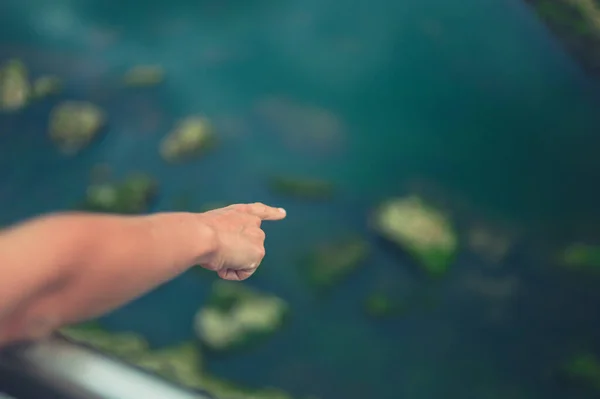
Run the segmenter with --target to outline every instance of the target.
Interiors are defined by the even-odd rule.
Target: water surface
[[[197,206],[210,201],[242,202],[259,200],[287,208],[288,220],[267,226],[268,254],[260,272],[248,284],[276,293],[291,302],[295,312],[290,326],[262,347],[227,359],[209,359],[209,366],[216,374],[254,386],[275,385],[298,395],[313,394],[323,398],[551,398],[563,395],[551,372],[574,344],[591,341],[596,331],[595,310],[600,301],[593,282],[562,274],[543,262],[533,242],[594,237],[600,220],[598,182],[598,83],[587,77],[522,1],[472,0],[453,2],[438,0],[313,0],[274,2],[148,2],[38,1],[0,3],[0,58],[23,57],[35,73],[57,73],[68,79],[64,98],[89,99],[106,108],[112,123],[103,140],[73,159],[58,155],[44,134],[50,102],[33,106],[25,114],[0,118],[0,222],[9,223],[43,212],[70,208],[84,193],[91,166],[99,162],[109,162],[117,176],[142,169],[159,178],[163,192],[155,210],[171,210],[181,194],[189,195]],[[375,252],[366,266],[337,289],[327,301],[316,301],[294,266],[298,257],[317,243],[352,229],[367,235],[366,216],[374,204],[389,195],[404,194],[425,181],[439,199],[460,206],[459,218],[488,220],[493,215],[527,232],[511,256],[496,266],[465,251],[446,280],[435,285],[417,276],[410,261],[386,250],[374,239]],[[207,294],[210,281],[192,271],[107,317],[107,325],[118,330],[132,329],[145,333],[157,347],[191,338],[190,319]],[[157,157],[157,144],[176,119],[194,112],[208,115],[220,128],[222,146],[207,157],[182,166],[167,166]],[[273,197],[264,187],[264,176],[273,172],[312,175],[334,180],[340,187],[340,196],[332,203],[310,204]],[[364,296],[386,280],[398,293],[435,299],[436,307],[419,306],[402,318],[379,322],[367,321],[360,308]],[[115,82],[126,67],[142,63],[160,63],[169,75],[164,86],[139,93],[124,92]],[[264,115],[283,102],[315,108],[282,128],[266,123]],[[297,126],[323,133],[321,139]]]

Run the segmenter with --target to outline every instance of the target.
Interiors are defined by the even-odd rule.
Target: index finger
[[[268,206],[262,203],[258,203],[248,204],[246,210],[249,213],[263,220],[280,220],[286,218],[286,211],[282,208],[277,208]]]

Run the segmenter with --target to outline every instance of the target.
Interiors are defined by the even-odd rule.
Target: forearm
[[[209,232],[204,230],[193,215],[184,213],[166,213],[147,216],[118,216],[87,214],[66,214],[50,216],[31,221],[3,233],[0,240],[0,341],[22,338],[36,329],[42,334],[61,325],[100,315],[176,276],[198,262],[213,249]]]

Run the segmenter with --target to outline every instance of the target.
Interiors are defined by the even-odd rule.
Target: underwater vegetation
[[[567,50],[573,54],[581,63],[586,70],[597,75],[600,71],[600,3],[596,0],[527,0],[534,8],[540,17],[559,38]]]
[[[587,352],[580,352],[572,355],[565,363],[559,372],[566,381],[573,383],[582,391],[592,392],[594,396],[600,394],[600,360],[593,353]]]
[[[194,328],[201,342],[209,349],[215,351],[229,351],[249,346],[254,342],[267,338],[283,326],[285,318],[289,311],[289,306],[281,299],[275,296],[262,293],[245,286],[225,281],[215,281],[206,305],[195,315]]]
[[[153,350],[142,335],[130,332],[111,333],[104,330],[98,325],[94,323],[87,323],[78,326],[68,327],[61,330],[61,334],[73,341],[84,344],[112,355],[191,389],[201,389],[223,399],[287,399],[291,398],[287,393],[272,388],[252,389],[244,387],[216,378],[206,371],[201,348],[199,342],[184,342],[174,346]]]
[[[83,209],[90,211],[94,211],[110,213],[133,214],[143,213],[149,210],[152,200],[156,197],[158,190],[158,183],[150,176],[140,173],[135,174],[131,174],[120,181],[114,182],[95,182],[88,187],[83,205]]]
[[[162,67],[155,65],[141,65],[139,66],[134,66],[127,71],[123,77],[123,84],[129,87],[149,87],[161,84],[164,80],[165,76],[165,72]]]
[[[600,270],[600,246],[576,243],[571,245],[570,245],[562,251],[560,258],[561,263],[567,268],[576,270],[580,270],[598,273]]]
[[[67,154],[74,154],[88,146],[100,131],[107,121],[104,112],[92,103],[69,101],[57,105],[52,111],[50,116],[49,133],[50,137],[61,151]]]
[[[335,193],[334,185],[330,182],[322,179],[314,178],[305,178],[293,176],[274,176],[269,179],[269,188],[275,193],[282,196],[295,197],[295,198],[317,200],[327,200],[332,198]]]
[[[13,59],[4,63],[0,68],[0,110],[7,111],[17,111],[24,108],[33,101],[40,100],[50,95],[57,94],[61,91],[62,81],[60,78],[53,76],[41,76],[31,81],[29,72],[25,64],[21,60]]]
[[[381,250],[408,259],[412,274],[424,284],[442,284],[458,267],[457,260],[464,253],[498,262],[510,253],[514,243],[511,237],[484,223],[465,226],[456,220],[451,208],[440,204],[435,197],[413,190],[371,203],[371,211],[360,216],[368,227],[367,231],[345,231],[337,236],[329,237],[290,261],[302,276],[301,283],[324,302],[334,297],[336,288],[342,287],[369,265],[371,254]],[[95,322],[65,328],[61,332],[70,339],[90,345],[190,388],[205,390],[222,399],[288,399],[292,396],[276,388],[245,387],[220,378],[208,370],[209,354],[234,355],[258,348],[287,328],[287,320],[294,317],[294,309],[285,297],[255,288],[244,282],[214,281],[206,300],[188,323],[195,340],[157,348],[152,347],[143,335],[133,332],[114,332]],[[152,211],[154,203],[162,197],[163,182],[145,170],[133,170],[122,176],[111,176],[110,165],[98,165],[93,171],[84,195],[72,208],[98,212],[138,214]],[[74,158],[94,145],[106,131],[106,127],[117,122],[108,111],[91,101],[60,99],[49,110],[47,133],[58,153]],[[166,128],[159,145],[153,150],[156,161],[171,165],[199,162],[209,153],[227,150],[226,141],[220,141],[219,124],[208,115],[186,115]],[[15,58],[2,65],[0,71],[0,111],[8,113],[21,112],[35,102],[49,100],[63,90],[63,78],[49,75],[31,76],[24,62]],[[308,130],[326,144],[336,139],[341,124],[334,115],[304,105],[296,107],[273,98],[258,105],[259,115],[269,121],[268,125],[281,129],[290,129],[294,141]],[[274,196],[305,203],[307,207],[345,201],[344,194],[334,179],[310,173],[290,174],[277,171],[266,173],[258,184]],[[417,300],[403,297],[393,282],[386,282],[359,299],[359,310],[367,323],[375,325],[413,313]],[[597,270],[600,265],[600,245],[573,243],[558,251],[557,266],[581,274]],[[168,81],[169,77],[161,65],[137,65],[128,69],[119,80],[123,90],[141,92]],[[552,366],[565,374],[572,383],[600,387],[600,367],[593,354],[583,358],[576,354],[567,365],[557,364]],[[182,197],[177,206],[181,210],[201,212],[228,205],[219,201],[207,201],[199,205]],[[502,296],[508,288],[487,285],[476,277],[466,282],[490,295]],[[428,306],[435,307],[435,298],[429,299]],[[287,123],[288,118],[297,122],[290,128]],[[572,0],[581,7],[588,3]],[[307,117],[317,112],[317,120]]]
[[[372,225],[382,236],[398,245],[411,254],[428,275],[435,277],[445,274],[455,258],[458,248],[458,241],[456,233],[447,217],[433,207],[424,203],[422,199],[414,196],[412,197],[392,199],[379,206],[373,216]]]
[[[208,150],[215,143],[215,135],[209,121],[205,118],[197,117],[190,117],[178,123],[174,130],[165,137],[160,146],[160,154],[165,161],[171,162],[184,161],[197,155],[199,155],[204,151]]]
[[[335,242],[325,243],[315,249],[312,253],[307,255],[305,263],[302,267],[307,276],[307,280],[312,287],[321,292],[326,291],[346,277],[364,263],[369,253],[369,243],[357,236],[355,237],[345,237]]]

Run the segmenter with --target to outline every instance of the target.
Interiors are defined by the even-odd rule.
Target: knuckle
[[[259,202],[257,202],[253,204],[253,206],[256,212],[263,213],[264,213],[268,212],[269,207],[263,203]]]
[[[266,254],[266,252],[264,246],[263,247],[262,245],[257,247],[256,254],[259,259],[262,260]]]
[[[229,209],[236,212],[245,212],[247,209],[247,205],[245,204],[234,204],[227,208]]]

